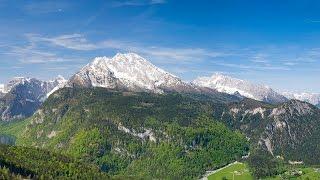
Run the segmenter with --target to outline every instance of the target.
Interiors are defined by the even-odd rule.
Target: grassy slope
[[[25,131],[26,130],[26,126],[30,123],[30,119],[25,119],[23,120],[19,120],[11,122],[1,122],[0,120],[0,134],[9,135],[15,137],[16,141],[16,144],[21,144],[22,142],[21,143],[22,138],[21,137]]]
[[[232,165],[222,169],[219,171],[213,174],[208,177],[209,180],[222,180],[224,177],[229,180],[232,180],[234,175],[234,179],[239,180],[252,180],[254,179],[250,172],[245,163],[241,163],[239,162]]]
[[[237,180],[253,180],[254,178],[250,172],[248,167],[247,164],[243,163],[237,163],[222,169],[213,174],[208,177],[208,180],[222,180],[225,178],[229,180],[233,180],[233,173],[234,175],[234,179]],[[274,177],[262,178],[265,180],[279,180],[283,179],[302,180],[316,180],[320,179],[320,169],[318,168],[304,167],[298,168],[300,167],[296,167],[292,166],[294,167],[288,167],[288,170],[284,173],[280,175]],[[293,176],[295,175],[289,175],[293,172],[297,172],[301,170],[302,174],[303,175],[299,175]]]
[[[30,122],[30,119],[26,119],[24,120],[20,120],[9,122],[1,122],[0,120],[0,131],[1,133],[15,136],[19,137],[25,129],[26,125]]]
[[[301,180],[316,180],[320,179],[320,169],[308,167],[298,168],[297,166],[296,168],[292,167],[287,171],[287,173],[282,174],[275,177],[267,178],[264,179],[267,180],[279,180],[284,179]],[[290,172],[294,172],[292,171],[301,171],[302,173],[302,175],[296,175],[298,176],[290,175]]]

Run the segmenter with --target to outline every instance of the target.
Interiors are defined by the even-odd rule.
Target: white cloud
[[[212,62],[217,65],[222,66],[233,68],[239,69],[250,70],[266,71],[269,70],[283,70],[287,71],[292,69],[289,68],[284,66],[282,66],[265,65],[263,66],[250,65],[244,64],[228,63],[222,62]]]
[[[78,34],[73,34],[63,35],[51,38],[38,36],[38,35],[31,34],[27,34],[27,38],[33,43],[40,42],[48,42],[55,45],[60,46],[71,49],[78,50],[92,50],[99,49],[99,47],[94,44],[91,44],[87,42],[87,41],[82,35]]]
[[[287,66],[293,66],[299,64],[295,62],[284,62],[283,64]]]
[[[125,41],[115,40],[110,39],[96,42],[92,42],[88,40],[82,34],[67,34],[54,37],[45,37],[33,34],[26,34],[31,44],[35,45],[40,44],[48,46],[56,46],[79,51],[88,51],[105,49],[109,49],[126,52],[134,52],[151,59],[159,64],[188,64],[197,63],[206,59],[214,59],[214,64],[230,68],[249,70],[257,70],[261,71],[272,70],[283,70],[287,71],[292,69],[290,67],[295,65],[299,60],[304,62],[314,60],[314,57],[318,57],[318,53],[317,49],[313,49],[307,52],[302,56],[290,61],[283,61],[275,59],[276,54],[271,51],[263,52],[249,50],[244,50],[230,49],[225,51],[228,53],[209,50],[208,49],[193,47],[195,48],[175,48],[159,46],[153,46]],[[58,61],[62,59],[55,56],[55,54],[49,53],[47,54],[41,51],[37,51],[36,48],[29,52],[28,57],[28,62],[39,63],[47,60]],[[226,62],[225,57],[229,56],[239,59],[243,63],[232,63],[234,59]],[[245,59],[249,59],[249,61],[245,61]],[[18,49],[21,51],[24,49]]]
[[[124,1],[117,1],[112,4],[114,8],[115,7],[132,6],[143,6],[150,5],[163,4],[167,2],[164,0],[126,0]]]
[[[199,48],[175,48],[155,47],[146,47],[148,48],[140,47],[136,47],[136,51],[137,51],[150,56],[159,58],[164,59],[170,58],[171,59],[185,61],[190,61],[199,60],[206,57],[210,57],[213,58],[221,56],[226,56],[226,54],[218,52],[213,52],[205,49]]]
[[[258,53],[253,56],[251,61],[255,63],[262,63],[262,64],[270,62],[265,58],[268,58],[268,55],[263,53]]]
[[[27,64],[33,64],[50,63],[71,62],[75,60],[75,58],[60,56],[49,48],[43,48],[38,47],[38,45],[36,41],[30,41],[28,45],[24,46],[8,46],[8,51],[1,53],[5,55],[16,58],[20,63]],[[79,61],[81,59],[77,58],[78,62]]]
[[[28,1],[23,7],[25,11],[31,14],[37,14],[52,13],[61,12],[66,9],[70,7],[69,2],[57,1]]]
[[[55,61],[62,61],[55,55],[57,54],[42,51],[36,49],[31,46],[26,46],[28,47],[12,47],[10,51],[7,53],[5,54],[17,57],[20,62],[25,63],[42,63]]]
[[[107,40],[95,43],[89,42],[83,35],[77,34],[72,34],[62,35],[55,37],[44,37],[37,35],[32,34],[28,34],[27,36],[31,43],[35,43],[47,42],[53,45],[75,50],[84,51],[88,51],[102,49],[114,49],[120,51],[126,51],[139,53],[156,59],[166,60],[166,62],[171,60],[188,61],[195,61],[207,57],[213,58],[223,56],[227,56],[227,54],[219,52],[216,52],[201,48],[173,48],[165,47],[149,46],[128,42],[116,40]]]
[[[164,0],[151,0],[151,2],[149,3],[154,4],[162,4],[167,2]]]

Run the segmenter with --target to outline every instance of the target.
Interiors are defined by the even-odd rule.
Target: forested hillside
[[[244,136],[239,132],[233,132],[224,125],[212,119],[212,105],[178,94],[158,95],[154,94],[110,91],[102,88],[88,89],[75,89],[67,88],[59,91],[53,95],[45,102],[43,107],[31,118],[30,123],[21,135],[18,145],[34,146],[46,149],[55,150],[79,159],[85,162],[96,163],[104,171],[114,176],[119,176],[127,175],[139,177],[158,178],[182,178],[190,179],[199,177],[207,170],[214,169],[241,158],[248,153],[248,144]]]
[[[250,152],[261,152],[252,157],[251,165],[270,159],[270,162],[278,162],[271,160],[279,156],[283,158],[282,163],[290,161],[303,161],[307,164],[315,164],[319,161],[310,153],[317,154],[317,139],[307,137],[316,137],[319,127],[318,120],[319,110],[313,106],[299,101],[290,101],[280,105],[271,105],[249,99],[234,101],[225,100],[220,96],[208,96],[208,94],[187,94],[175,93],[159,94],[115,91],[102,88],[64,88],[51,95],[39,110],[30,118],[23,121],[17,121],[0,126],[0,130],[16,138],[16,144],[55,151],[76,159],[84,163],[95,164],[103,171],[113,177],[158,178],[162,179],[171,178],[177,178],[192,179],[201,177],[205,171],[218,168],[236,160],[240,160],[242,156],[247,155],[250,147]],[[255,171],[264,176],[272,174],[283,173],[283,168],[275,164],[275,169],[271,168],[266,173]]]
[[[319,136],[320,130],[320,112],[318,108],[308,103],[296,100],[291,100],[285,103],[275,106],[255,101],[251,99],[246,99],[242,101],[228,104],[223,108],[214,108],[215,119],[218,119],[232,129],[239,130],[248,136],[252,145],[262,148],[275,157],[279,156],[282,157],[288,161],[301,161],[306,164],[313,165],[319,164],[320,160],[320,148],[318,145],[320,142]]]
[[[22,179],[26,178],[39,179],[58,179],[62,178],[83,179],[109,179],[109,175],[102,173],[96,165],[81,162],[72,158],[45,150],[38,149],[34,148],[18,147],[12,146],[0,145],[0,179]]]

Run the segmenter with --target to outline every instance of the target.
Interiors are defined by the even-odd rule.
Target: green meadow
[[[208,180],[252,180],[254,179],[249,170],[246,164],[238,162],[234,164],[217,171],[217,172],[213,174],[208,177]]]
[[[208,177],[208,180],[253,180],[254,178],[250,172],[248,166],[244,163],[238,162],[236,163],[231,165],[216,171],[216,172]],[[311,167],[305,168],[291,167],[284,173],[274,177],[264,178],[264,180],[280,180],[284,179],[297,180],[319,180],[320,178],[320,169],[318,168],[309,168]]]

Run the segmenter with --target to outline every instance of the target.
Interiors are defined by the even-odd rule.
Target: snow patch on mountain
[[[247,81],[230,77],[219,73],[215,73],[210,77],[200,77],[193,81],[192,83],[199,86],[204,87],[206,87],[214,89],[220,92],[222,92],[234,95],[235,94],[239,94],[248,98],[249,98],[270,103],[281,103],[287,101],[287,99],[270,88],[266,86],[254,84]]]

